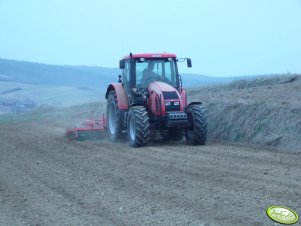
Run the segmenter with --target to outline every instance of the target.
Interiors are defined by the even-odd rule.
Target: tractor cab
[[[136,86],[139,88],[146,89],[151,82],[156,81],[161,81],[171,85],[175,87],[178,87],[178,85],[176,73],[175,60],[171,58],[163,59],[149,59],[141,58],[136,61],[135,67],[136,65]]]
[[[126,86],[129,91],[133,89],[137,89],[142,91],[147,89],[150,83],[154,81],[160,81],[168,84],[179,90],[182,87],[180,75],[178,73],[177,63],[178,59],[177,59],[175,54],[164,54],[131,54],[120,61],[120,68],[123,69],[122,77],[122,81]],[[188,67],[191,67],[191,59],[187,58]]]

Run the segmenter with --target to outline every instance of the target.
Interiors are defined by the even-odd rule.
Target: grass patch
[[[190,90],[187,91],[189,101],[202,101],[205,105],[208,112],[209,124],[208,137],[212,140],[217,140],[278,148],[289,150],[301,151],[301,101],[301,79],[300,75],[286,75],[267,78],[263,78],[252,80],[238,81],[225,85],[214,86]]]

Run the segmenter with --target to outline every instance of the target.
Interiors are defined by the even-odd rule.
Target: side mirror
[[[125,67],[125,60],[123,59],[124,60],[120,60],[119,63],[119,67],[120,69],[124,69]]]
[[[191,68],[192,67],[192,63],[190,58],[185,59],[187,60],[187,67]]]

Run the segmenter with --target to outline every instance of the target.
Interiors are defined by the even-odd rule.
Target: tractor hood
[[[152,82],[148,87],[149,98],[148,99],[151,110],[153,114],[158,115],[164,115],[169,111],[183,111],[183,102],[181,96],[177,90],[172,86],[166,83],[157,81],[156,82]]]
[[[156,92],[159,94],[162,94],[162,92],[175,92],[179,95],[178,91],[172,86],[166,83],[158,81],[154,82],[153,82],[149,84],[148,88],[149,94],[151,91]]]
[[[148,90],[151,91],[151,90],[156,91],[154,90],[161,92],[159,91],[163,92],[162,91],[170,92],[174,91],[177,92],[177,90],[172,86],[166,83],[158,81],[154,82],[153,82],[148,86]]]

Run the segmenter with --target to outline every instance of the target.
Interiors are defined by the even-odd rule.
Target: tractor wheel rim
[[[130,123],[129,127],[130,127],[129,131],[131,140],[134,141],[136,136],[135,122],[134,117],[131,117],[130,119]]]
[[[109,107],[109,129],[111,134],[115,134],[116,132],[116,116],[115,118],[116,114],[115,106],[112,102]]]

